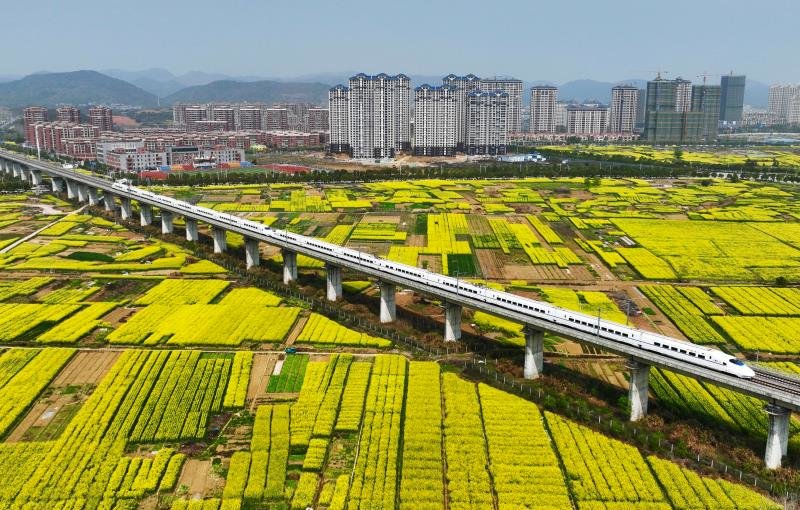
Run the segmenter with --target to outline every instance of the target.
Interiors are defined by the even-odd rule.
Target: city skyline
[[[800,11],[796,2],[773,0],[759,6],[765,13],[782,12],[767,23],[753,22],[753,18],[731,14],[753,6],[741,0],[700,2],[676,1],[674,8],[659,14],[659,23],[648,23],[650,6],[625,0],[608,1],[579,17],[572,6],[507,2],[502,9],[486,10],[469,1],[456,11],[445,5],[425,5],[426,17],[417,16],[416,1],[399,10],[359,0],[334,5],[310,1],[301,16],[293,4],[259,5],[236,0],[226,5],[226,11],[246,13],[241,19],[266,20],[263,30],[242,25],[234,38],[221,38],[197,29],[217,4],[200,0],[187,10],[185,2],[158,3],[148,1],[115,7],[115,17],[125,23],[98,23],[104,11],[96,0],[87,0],[53,18],[51,2],[7,6],[8,19],[20,18],[37,19],[36,38],[25,23],[10,24],[6,31],[12,40],[26,40],[26,52],[6,55],[0,74],[20,76],[40,71],[165,68],[176,74],[197,70],[227,74],[287,78],[345,72],[339,59],[327,59],[321,49],[333,41],[339,50],[350,55],[347,68],[379,72],[387,61],[407,74],[442,75],[441,59],[430,59],[431,47],[448,56],[447,70],[461,70],[483,76],[499,75],[560,82],[590,78],[604,82],[649,77],[662,68],[689,79],[706,72],[715,76],[734,70],[766,83],[800,81],[797,70],[782,64],[793,59],[793,20]],[[53,52],[63,38],[59,27],[91,24],[93,36],[73,39],[70,52]],[[403,38],[387,37],[385,23],[362,23],[363,19],[384,20],[391,14],[392,33]],[[464,30],[497,34],[490,40],[458,36]],[[533,17],[551,20],[537,26],[536,37],[531,37],[528,22]],[[627,27],[623,31],[606,31],[610,19]],[[146,22],[150,37],[141,37],[140,27]],[[538,58],[543,45],[547,47],[546,58]],[[613,58],[615,52],[623,51],[625,59]]]

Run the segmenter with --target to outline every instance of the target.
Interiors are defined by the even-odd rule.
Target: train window
[[[687,351],[683,349],[679,349],[679,352],[683,354],[687,354]]]
[[[740,366],[744,366],[744,363],[740,360],[736,358],[731,358],[729,361],[734,364]]]
[[[678,352],[677,351],[679,350],[675,347],[670,347],[670,350]]]
[[[662,345],[658,342],[654,342],[655,347],[656,346],[660,346],[659,347]]]
[[[696,353],[692,352],[687,353],[691,356],[695,357],[697,356]]]

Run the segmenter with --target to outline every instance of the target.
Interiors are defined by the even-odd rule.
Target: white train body
[[[624,344],[713,370],[744,378],[752,378],[756,373],[740,360],[719,350],[670,338],[662,335],[633,328],[593,316],[560,308],[546,303],[491,289],[420,269],[416,267],[378,258],[372,255],[286,231],[273,229],[237,216],[191,205],[185,202],[137,188],[131,187],[128,183],[118,182],[112,186],[117,190],[130,194],[132,199],[138,195],[153,202],[179,209],[188,209],[198,216],[233,224],[256,235],[272,238],[281,244],[302,248],[305,253],[333,256],[397,278],[411,280],[430,289],[434,295],[439,291],[459,294],[464,297],[540,321],[581,331],[611,341]]]

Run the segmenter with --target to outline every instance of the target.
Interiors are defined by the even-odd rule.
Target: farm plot
[[[727,342],[713,327],[706,319],[704,312],[699,308],[686,295],[686,289],[665,285],[643,285],[638,288],[660,309],[668,316],[688,339],[699,344],[723,344]],[[718,310],[717,306],[705,301],[700,301],[701,297],[694,292],[690,292],[696,301],[702,303],[706,309],[714,311]],[[713,309],[708,305],[714,305]]]

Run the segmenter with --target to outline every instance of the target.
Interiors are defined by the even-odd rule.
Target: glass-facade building
[[[725,75],[721,77],[721,87],[720,110],[719,120],[728,123],[737,122],[741,122],[742,117],[746,77],[742,75]]]

